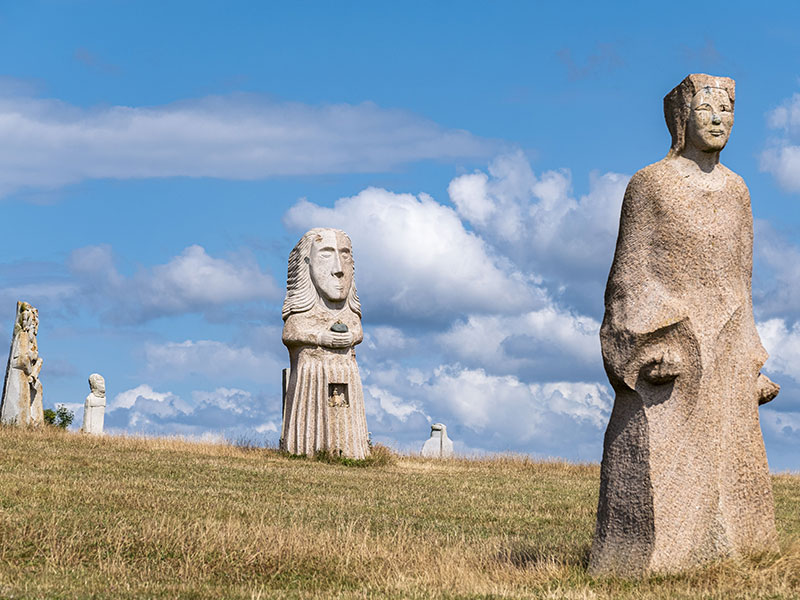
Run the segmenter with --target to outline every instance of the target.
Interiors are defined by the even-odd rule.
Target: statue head
[[[284,321],[292,314],[308,311],[322,298],[331,303],[346,303],[352,311],[361,316],[360,303],[358,298],[354,281],[354,266],[351,243],[346,233],[340,230],[329,228],[314,228],[305,234],[290,253],[287,280],[287,291],[282,313]]]
[[[22,331],[26,332],[30,337],[34,338],[38,333],[38,310],[28,303],[20,300],[17,304],[17,327]]]
[[[691,74],[664,97],[664,110],[666,122],[672,137],[672,144],[668,156],[672,157],[680,156],[688,144],[703,152],[720,152],[727,143],[733,123],[733,116],[735,97],[735,83],[733,79],[702,74]]]
[[[94,373],[89,376],[89,384],[91,393],[99,397],[105,397],[106,390],[105,385],[105,380],[100,374]]]

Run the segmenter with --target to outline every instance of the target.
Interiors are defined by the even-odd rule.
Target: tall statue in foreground
[[[0,422],[7,424],[40,426],[43,422],[42,384],[39,378],[43,362],[38,353],[37,335],[38,331],[38,310],[26,302],[18,302],[2,398],[0,402]]]
[[[363,459],[369,454],[367,429],[362,388],[354,347],[362,341],[361,311],[354,281],[354,265],[350,239],[343,231],[325,228],[315,228],[306,233],[291,252],[289,259],[286,296],[282,313],[284,325],[282,338],[290,353],[290,371],[283,417],[281,448],[294,454],[313,455],[316,451],[325,450],[344,457]]]
[[[664,98],[664,110],[673,145],[666,158],[635,173],[627,187],[622,208],[618,241],[605,295],[605,315],[600,334],[605,369],[617,396],[605,438],[596,531],[590,559],[591,572],[628,574],[673,571],[732,554],[777,550],[771,485],[757,407],[775,398],[780,388],[759,372],[768,355],[760,343],[753,316],[751,286],[753,231],[749,192],[742,178],[718,162],[734,121],[734,80],[693,73]]]

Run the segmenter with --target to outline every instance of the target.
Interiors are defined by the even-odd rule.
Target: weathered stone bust
[[[754,324],[751,288],[753,231],[749,192],[742,178],[718,162],[728,140],[734,117],[735,83],[730,79],[694,73],[681,82],[663,101],[673,145],[664,159],[637,172],[628,185],[623,202],[617,246],[605,293],[606,310],[600,334],[605,370],[617,395],[605,438],[596,532],[589,565],[593,573],[636,574],[677,570],[727,555],[777,549],[771,485],[757,407],[777,396],[779,388],[759,372],[767,357]]]
[[[40,426],[43,422],[42,386],[39,376],[42,368],[43,360],[38,353],[37,335],[38,331],[38,310],[26,302],[18,302],[15,322],[6,373],[0,411],[0,421],[5,424],[27,425]]]
[[[106,387],[104,378],[100,374],[94,373],[89,378],[90,393],[85,399],[83,423],[81,431],[85,433],[100,435],[103,433],[104,420],[104,413],[106,405]]]
[[[282,338],[289,351],[290,367],[283,418],[281,448],[291,453],[312,455],[318,450],[328,450],[338,455],[359,459],[364,458],[369,454],[367,429],[362,388],[354,347],[362,341],[361,310],[354,281],[354,265],[350,239],[343,231],[325,228],[315,228],[306,233],[291,252],[289,259],[286,296],[283,308],[284,325]]]

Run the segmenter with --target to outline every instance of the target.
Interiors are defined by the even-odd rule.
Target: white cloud
[[[474,366],[490,367],[493,372],[512,373],[533,369],[537,371],[537,379],[562,377],[571,372],[573,379],[592,370],[591,375],[599,374],[601,366],[599,336],[599,323],[592,318],[571,313],[553,306],[549,306],[542,309],[512,316],[494,315],[471,315],[465,320],[454,323],[450,329],[438,336],[438,340],[450,356]]]
[[[124,431],[151,434],[177,434],[196,439],[208,439],[210,435],[216,440],[225,439],[235,441],[242,439],[260,441],[265,437],[274,442],[280,427],[280,402],[254,397],[252,393],[241,389],[221,387],[211,391],[193,391],[191,404],[170,392],[158,392],[148,385],[143,384],[132,389],[119,393],[110,404],[106,416],[106,428],[111,433]]]
[[[757,323],[757,326],[762,343],[770,356],[765,366],[766,371],[780,373],[791,376],[795,381],[800,382],[800,321],[788,326],[784,319],[776,318]]]
[[[246,346],[233,346],[216,340],[187,340],[182,342],[150,343],[145,346],[145,355],[148,370],[161,379],[167,380],[174,379],[178,380],[188,377],[220,378],[235,381],[246,380],[263,383],[267,383],[280,380],[280,371],[287,365],[268,352],[260,352]]]
[[[800,304],[800,247],[790,242],[766,221],[758,219],[754,223],[755,236],[754,245],[754,295],[755,309],[760,318],[775,316],[797,318]]]
[[[565,287],[573,292],[572,299],[584,299],[593,295],[602,296],[602,286],[613,255],[621,204],[628,176],[615,173],[591,173],[589,177],[589,193],[579,199],[572,197],[571,173],[566,169],[545,172],[537,177],[522,152],[498,157],[490,164],[487,174],[478,172],[457,177],[451,181],[447,191],[460,216],[471,223],[478,233],[515,263],[524,272],[533,271],[543,276],[554,292]]]
[[[494,254],[489,246],[478,236],[466,230],[454,210],[438,203],[427,195],[396,194],[382,189],[370,188],[355,196],[338,200],[331,209],[301,200],[286,213],[285,222],[290,229],[301,232],[314,227],[336,227],[346,230],[353,241],[358,289],[364,300],[365,311],[383,313],[413,319],[434,317],[448,319],[467,312],[510,312],[543,303],[544,295],[532,283],[532,278],[522,273]]]
[[[769,140],[761,155],[760,165],[762,170],[771,173],[785,190],[795,192],[800,191],[800,94],[796,93],[790,98],[767,114],[767,123],[770,128],[776,131],[775,135]]]
[[[276,300],[282,297],[282,292],[270,275],[263,273],[250,253],[242,252],[233,256],[228,260],[209,256],[201,246],[192,245],[165,264],[155,266],[149,269],[142,268],[129,278],[117,271],[110,246],[90,246],[73,251],[68,261],[68,268],[90,302],[105,309],[110,319],[119,322],[131,321],[139,322],[163,316],[211,310],[233,303]]]
[[[400,164],[421,160],[485,156],[496,145],[464,131],[444,128],[431,121],[402,110],[381,108],[372,103],[311,106],[299,103],[278,102],[263,96],[239,94],[206,98],[153,107],[116,106],[86,109],[53,100],[5,96],[0,101],[0,196],[23,187],[49,188],[95,178],[137,178],[181,176],[256,179],[274,176],[385,171]]]

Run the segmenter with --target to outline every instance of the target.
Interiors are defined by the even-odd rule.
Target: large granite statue
[[[289,259],[286,296],[283,308],[284,325],[282,338],[290,353],[290,373],[286,393],[282,427],[281,448],[291,453],[312,455],[321,449],[346,457],[361,459],[369,454],[368,437],[362,388],[354,347],[362,341],[361,311],[354,281],[354,266],[350,239],[342,230],[315,228],[306,233],[291,252]]]
[[[38,331],[38,310],[26,302],[18,302],[15,322],[4,384],[2,399],[0,403],[0,422],[7,424],[40,426],[43,422],[42,384],[39,378],[43,362],[38,353],[37,337]]]
[[[726,555],[777,549],[771,485],[757,407],[777,396],[779,387],[759,372],[767,357],[754,324],[751,289],[753,232],[749,192],[741,177],[719,163],[719,154],[727,142],[734,119],[734,80],[694,73],[664,97],[664,109],[673,144],[666,158],[635,173],[624,196],[616,251],[605,294],[606,311],[600,333],[605,370],[617,395],[605,438],[596,532],[589,563],[593,573],[636,574],[676,570]]]
[[[89,378],[90,393],[85,400],[83,422],[81,431],[85,433],[99,435],[103,434],[104,418],[104,413],[106,405],[106,393],[105,380],[100,374],[94,373]]]

